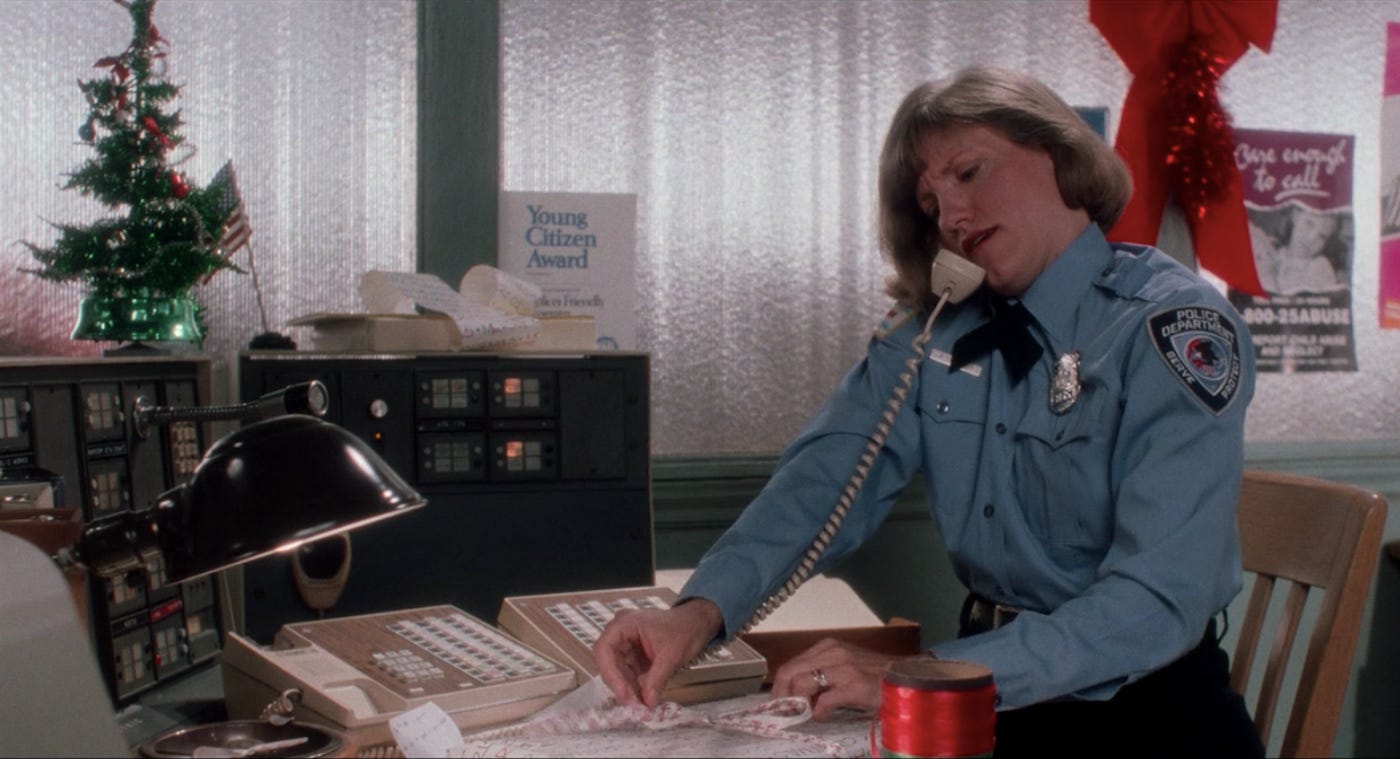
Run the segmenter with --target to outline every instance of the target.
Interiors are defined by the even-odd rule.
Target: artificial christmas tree
[[[54,224],[60,235],[51,248],[25,243],[42,266],[30,271],[49,280],[82,282],[87,289],[72,338],[89,340],[202,342],[204,331],[200,310],[191,297],[191,289],[219,270],[233,267],[222,239],[240,204],[231,170],[219,172],[206,189],[196,186],[176,167],[191,155],[178,131],[182,123],[178,110],[166,110],[180,90],[164,78],[167,43],[150,20],[156,0],[112,0],[127,10],[133,24],[132,40],[124,52],[97,60],[95,67],[107,70],[107,75],[77,82],[91,109],[78,134],[96,153],[68,176],[63,186],[94,198],[117,214],[86,224]]]

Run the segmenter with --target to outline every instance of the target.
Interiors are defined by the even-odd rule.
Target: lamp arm
[[[316,379],[305,383],[288,386],[268,393],[253,401],[236,404],[186,408],[159,406],[145,396],[138,396],[133,405],[133,417],[137,434],[143,439],[149,436],[150,427],[183,421],[209,422],[214,421],[257,421],[285,414],[298,413],[323,418],[328,407],[328,392],[324,384]]]

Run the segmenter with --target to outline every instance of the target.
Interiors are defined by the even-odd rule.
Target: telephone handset
[[[869,471],[880,451],[924,358],[924,349],[931,336],[933,323],[946,303],[959,303],[982,286],[985,271],[965,258],[945,248],[938,251],[931,264],[931,288],[939,297],[921,332],[911,343],[911,353],[878,421],[867,446],[827,520],[784,585],[764,602],[738,634],[747,633],[771,614],[797,590],[810,576],[816,563],[825,552],[844,520]]]
[[[964,257],[947,249],[941,249],[933,260],[931,270],[931,290],[940,296],[939,310],[942,306],[942,299],[955,304],[960,302],[977,290],[982,284],[985,277],[985,271]],[[928,323],[932,324],[932,314]]]

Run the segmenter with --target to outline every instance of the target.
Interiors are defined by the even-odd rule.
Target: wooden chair
[[[1258,697],[1250,709],[1267,749],[1284,679],[1310,589],[1322,594],[1290,706],[1283,707],[1287,722],[1280,751],[1268,753],[1279,756],[1330,756],[1351,671],[1365,605],[1377,567],[1387,504],[1382,495],[1354,486],[1309,477],[1251,470],[1245,472],[1238,508],[1244,570],[1256,576],[1232,659],[1231,685],[1247,697],[1256,652],[1262,650],[1261,637],[1272,599],[1281,598],[1282,607],[1258,687]]]

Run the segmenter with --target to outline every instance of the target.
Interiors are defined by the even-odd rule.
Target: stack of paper
[[[337,352],[361,351],[382,352],[481,350],[584,351],[596,348],[596,321],[590,316],[539,317],[534,311],[540,288],[485,264],[470,268],[455,291],[433,274],[371,270],[363,275],[359,286],[364,313],[313,313],[291,321],[291,325],[313,327],[313,346],[318,350]]]

